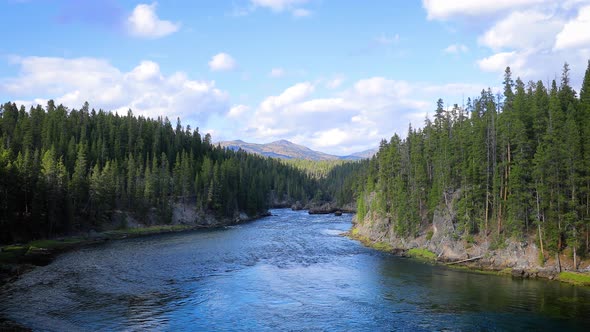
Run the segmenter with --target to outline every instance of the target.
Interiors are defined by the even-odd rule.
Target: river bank
[[[32,270],[36,267],[48,265],[60,254],[84,247],[101,244],[110,241],[160,234],[186,232],[203,229],[210,229],[245,223],[265,217],[270,216],[269,211],[250,217],[243,213],[237,214],[235,218],[217,219],[211,215],[199,214],[189,209],[179,206],[174,209],[173,223],[168,225],[156,224],[148,225],[140,223],[125,215],[127,227],[97,232],[93,230],[87,232],[47,239],[42,239],[21,243],[0,246],[0,287],[17,279],[22,275]]]
[[[453,229],[449,227],[449,219],[445,219],[444,214],[436,213],[432,227],[425,228],[416,238],[401,238],[384,229],[385,221],[377,219],[366,219],[360,222],[356,222],[350,232],[345,235],[360,242],[365,246],[403,257],[409,257],[458,269],[468,269],[475,272],[522,278],[555,280],[579,286],[590,287],[590,263],[587,259],[577,261],[578,269],[574,272],[572,259],[565,254],[560,255],[559,260],[560,270],[556,258],[541,255],[540,250],[532,241],[515,241],[507,240],[496,248],[497,244],[491,243],[486,239],[474,238],[467,241],[453,235]]]
[[[0,315],[29,328],[42,331],[153,330],[235,330],[236,326],[245,331],[284,330],[340,330],[378,331],[395,329],[415,331],[432,330],[552,330],[589,331],[590,289],[533,280],[517,280],[461,271],[401,258],[370,249],[339,235],[350,230],[352,215],[310,215],[305,211],[271,210],[273,216],[234,227],[110,242],[63,254],[51,264],[37,268],[1,290]]]

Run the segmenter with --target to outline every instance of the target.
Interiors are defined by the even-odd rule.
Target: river
[[[219,229],[160,235],[111,242],[63,254],[48,266],[37,268],[1,291],[0,314],[35,330],[48,331],[181,331],[376,331],[537,330],[590,331],[590,289],[542,280],[521,280],[450,269],[378,252],[340,235],[351,228],[351,216],[312,215],[282,209],[271,211],[274,215],[251,223]]]

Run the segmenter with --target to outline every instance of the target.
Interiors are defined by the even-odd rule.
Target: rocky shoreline
[[[21,276],[39,266],[48,265],[61,254],[84,247],[105,243],[109,241],[169,233],[177,233],[205,229],[211,229],[250,222],[272,215],[267,211],[251,217],[241,213],[233,218],[218,220],[210,216],[198,216],[203,219],[198,219],[195,213],[176,207],[174,214],[174,225],[158,225],[148,226],[135,223],[132,228],[99,232],[89,232],[84,234],[48,240],[33,241],[24,245],[15,245],[0,247],[0,288],[15,281]],[[0,316],[0,331],[13,332],[27,332],[33,330]],[[23,250],[12,250],[15,255],[7,261],[1,254],[6,254],[5,248],[15,249],[22,246]]]
[[[44,266],[49,264],[59,255],[66,252],[93,245],[98,245],[109,241],[169,233],[175,233],[205,229],[211,229],[250,222],[271,215],[268,211],[249,217],[244,213],[237,214],[234,218],[217,219],[210,215],[201,214],[178,205],[174,211],[173,223],[168,225],[153,224],[152,220],[149,225],[141,224],[127,216],[129,227],[99,232],[92,230],[88,232],[57,238],[32,241],[24,244],[16,244],[0,247],[0,287],[14,281],[24,274],[39,266]]]
[[[401,256],[420,257],[426,255],[429,261],[454,267],[460,267],[502,275],[507,275],[517,278],[539,278],[551,280],[558,280],[584,286],[590,286],[590,260],[579,260],[575,270],[572,258],[562,253],[559,258],[546,252],[542,253],[533,236],[522,240],[506,239],[500,243],[496,242],[489,238],[476,236],[466,239],[457,234],[452,221],[454,216],[452,208],[440,208],[434,214],[432,224],[422,228],[416,237],[402,238],[395,235],[391,228],[389,219],[377,216],[370,213],[362,220],[355,220],[352,231],[348,234],[351,238],[361,241],[364,245]]]
[[[339,205],[334,202],[314,203],[309,203],[304,205],[298,201],[288,206],[294,211],[307,210],[309,214],[333,214],[340,215],[343,213],[356,213],[356,205],[352,204]]]

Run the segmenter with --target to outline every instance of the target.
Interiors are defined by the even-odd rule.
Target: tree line
[[[407,137],[403,139],[396,134],[388,141],[382,141],[379,152],[370,162],[364,192],[359,195],[357,206],[359,221],[366,216],[380,216],[389,220],[389,227],[400,236],[415,236],[431,222],[435,209],[442,204],[452,204],[457,212],[454,222],[458,233],[466,238],[481,235],[493,240],[494,244],[500,246],[510,237],[523,240],[534,234],[542,252],[559,252],[568,246],[574,254],[582,249],[586,254],[589,250],[590,208],[590,60],[579,96],[571,86],[569,65],[565,63],[559,82],[554,80],[547,86],[541,81],[524,83],[520,78],[513,80],[510,68],[506,68],[503,85],[503,94],[494,95],[490,89],[483,90],[478,98],[468,99],[466,105],[445,107],[443,100],[438,100],[433,120],[427,118],[422,129],[409,128]]]
[[[363,191],[366,177],[366,173],[369,163],[369,159],[362,159],[357,161],[351,160],[325,160],[317,161],[301,159],[282,160],[285,164],[290,165],[304,172],[310,177],[318,181],[318,188],[313,196],[312,201],[316,203],[325,202],[332,202],[339,206],[342,206],[356,202],[357,193]]]
[[[231,218],[241,211],[252,216],[266,210],[271,204],[270,196],[284,200],[306,201],[318,191],[318,181],[299,169],[276,160],[248,154],[242,151],[231,151],[212,144],[210,134],[202,135],[197,128],[183,127],[179,119],[174,127],[167,118],[152,119],[133,115],[131,110],[125,115],[91,109],[87,102],[79,109],[69,109],[50,100],[45,107],[37,105],[28,109],[9,102],[0,106],[0,243],[33,238],[43,238],[82,230],[97,229],[109,221],[116,211],[130,212],[138,218],[144,218],[148,213],[157,214],[160,223],[171,222],[173,206],[178,203],[195,206],[197,210],[221,218]]]

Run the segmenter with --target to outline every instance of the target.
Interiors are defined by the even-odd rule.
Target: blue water
[[[380,253],[339,235],[351,228],[351,216],[313,215],[283,209],[272,211],[273,216],[250,223],[222,229],[162,235],[118,241],[64,254],[48,266],[37,268],[0,292],[0,314],[36,330],[45,331],[292,331],[477,331],[529,330],[590,331],[590,289],[541,280],[521,280],[459,271]]]

